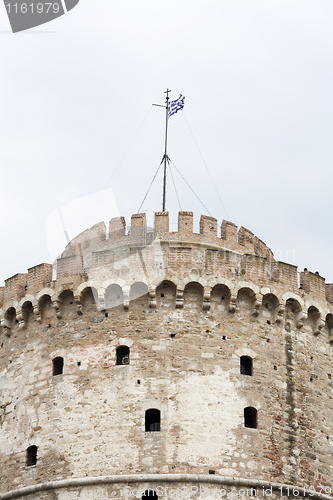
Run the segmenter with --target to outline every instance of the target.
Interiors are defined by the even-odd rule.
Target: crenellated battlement
[[[85,231],[73,239],[68,245],[61,257],[67,257],[78,253],[77,249],[81,246],[80,250],[84,256],[87,252],[104,249],[116,242],[128,243],[134,235],[141,236],[152,234],[161,240],[170,241],[182,241],[214,245],[243,254],[251,254],[266,258],[270,261],[274,261],[273,252],[258,238],[249,230],[243,227],[239,228],[233,223],[224,220],[218,229],[216,218],[201,215],[200,222],[200,233],[195,233],[193,229],[193,212],[179,212],[178,219],[178,232],[169,232],[169,212],[155,212],[154,228],[147,227],[146,214],[132,214],[130,226],[126,226],[125,218],[121,217],[112,219],[109,224],[109,233],[107,238],[106,225],[102,222]]]
[[[290,294],[297,300],[304,318],[308,317],[309,307],[315,308],[317,316],[325,323],[333,312],[333,285],[325,283],[324,278],[306,270],[298,274],[297,266],[275,261],[272,250],[249,230],[224,220],[218,229],[216,218],[205,216],[200,217],[200,233],[193,232],[193,212],[179,212],[177,232],[169,232],[169,212],[156,212],[154,228],[147,227],[146,214],[134,214],[131,218],[131,225],[127,226],[124,217],[111,219],[108,234],[104,222],[98,223],[71,240],[58,260],[56,280],[52,280],[52,264],[43,264],[30,268],[27,274],[18,274],[5,280],[5,287],[0,288],[1,324],[8,334],[14,317],[18,318],[22,329],[25,325],[25,310],[30,307],[40,320],[41,314],[40,303],[47,294],[60,318],[62,301],[61,295],[66,288],[73,291],[79,314],[82,308],[82,291],[89,287],[94,290],[96,302],[100,310],[105,309],[107,287],[113,284],[121,288],[124,308],[129,309],[131,291],[135,283],[144,283],[149,294],[151,307],[155,306],[156,288],[164,281],[172,282],[176,288],[176,307],[181,308],[185,287],[190,283],[197,283],[203,288],[203,309],[210,309],[211,296],[216,285],[227,283],[231,312],[237,310],[237,298],[241,282],[246,282],[256,304],[255,311],[259,310],[263,295],[269,293],[276,297],[277,308],[283,309]]]

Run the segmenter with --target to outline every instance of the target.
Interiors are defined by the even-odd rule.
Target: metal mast
[[[163,194],[162,211],[165,212],[166,200],[166,180],[167,162],[169,159],[167,153],[167,142],[168,122],[169,98],[169,93],[170,91],[167,87],[166,94],[166,119],[165,140],[165,151],[163,159],[164,161],[164,168],[163,189]]]
[[[164,107],[166,110],[166,117],[165,138],[165,150],[161,163],[165,162],[164,163],[164,167],[163,186],[162,210],[164,212],[165,212],[166,206],[166,182],[167,164],[170,160],[167,154],[167,149],[168,127],[168,122],[169,100],[169,94],[171,90],[167,88],[167,90],[163,93],[166,93],[166,101],[165,106],[156,104],[152,104],[155,106]]]

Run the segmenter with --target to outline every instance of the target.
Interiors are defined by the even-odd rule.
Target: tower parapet
[[[30,268],[27,274],[18,274],[6,280],[2,292],[4,306],[14,302],[18,303],[27,295],[35,294],[45,286],[55,290],[63,284],[72,283],[74,288],[93,278],[98,289],[104,279],[121,278],[126,281],[136,268],[136,274],[144,272],[142,264],[135,262],[135,253],[144,249],[145,259],[149,259],[149,272],[145,279],[153,286],[165,275],[172,276],[183,281],[188,275],[208,282],[218,275],[232,281],[249,281],[255,286],[273,286],[278,294],[289,292],[297,294],[304,299],[320,303],[328,309],[333,302],[332,284],[326,284],[324,279],[316,273],[305,271],[298,274],[296,266],[282,262],[275,261],[272,250],[249,230],[243,227],[238,228],[234,223],[224,220],[219,229],[215,217],[200,216],[200,233],[193,232],[193,212],[179,212],[178,223],[178,231],[169,231],[169,212],[156,212],[154,228],[147,227],[145,214],[134,214],[131,219],[131,225],[127,227],[124,217],[112,219],[109,224],[109,233],[107,234],[104,222],[98,223],[71,240],[58,260],[56,281],[52,281],[52,265],[43,264]],[[4,314],[7,307],[3,307]]]

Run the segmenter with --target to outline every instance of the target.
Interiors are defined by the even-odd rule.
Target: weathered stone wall
[[[305,272],[299,289],[296,267],[276,262],[266,246],[266,257],[254,251],[262,242],[253,243],[255,239],[250,231],[243,229],[239,243],[235,239],[235,225],[224,223],[222,238],[217,238],[214,218],[201,218],[201,234],[192,234],[192,213],[182,211],[179,223],[182,233],[168,233],[167,214],[159,213],[154,230],[146,230],[144,216],[134,216],[132,230],[126,235],[124,220],[112,221],[116,236],[105,238],[100,224],[93,230],[90,243],[86,232],[71,242],[58,263],[58,279],[51,282],[51,268],[45,264],[29,270],[30,279],[20,274],[6,281],[1,317],[0,346],[0,493],[51,481],[118,474],[212,474],[234,478],[292,484],[320,489],[320,485],[329,487],[332,476],[332,354],[333,306],[325,299],[325,285],[322,278]],[[145,412],[148,408],[161,411],[161,429],[156,432],[145,432]],[[76,490],[32,495],[33,500],[81,498]],[[257,409],[257,428],[244,427],[244,410],[247,406]],[[116,365],[116,352],[119,345],[130,348],[130,364]],[[253,364],[252,376],[239,373],[241,356],[251,357]],[[37,445],[37,465],[26,466],[26,449]],[[59,356],[64,359],[63,374],[53,376],[52,361]],[[117,498],[118,493],[107,489],[100,498]],[[75,259],[75,267],[61,265],[67,259]],[[97,498],[95,490],[90,490],[83,498]]]

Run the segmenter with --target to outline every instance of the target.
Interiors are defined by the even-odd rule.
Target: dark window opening
[[[108,317],[108,313],[106,311],[105,315],[106,319]]]
[[[36,465],[37,461],[37,447],[34,445],[27,448],[26,461],[27,466],[32,466]]]
[[[209,474],[213,475],[214,473],[215,475],[215,470],[209,470]]]
[[[81,366],[81,362],[79,362],[81,361],[77,362],[77,366]]]
[[[164,293],[161,293],[161,297],[164,298]]]
[[[171,333],[170,336],[172,338],[173,338],[177,335],[175,333]]]
[[[128,347],[126,346],[121,346],[117,348],[117,357],[116,364],[119,365],[128,365],[130,364],[129,357],[130,351]]]
[[[257,428],[257,411],[255,408],[251,407],[246,407],[244,410],[244,426],[250,428]]]
[[[57,358],[53,359],[53,376],[61,375],[63,372],[63,367],[64,361],[62,357],[55,357]]]
[[[148,432],[160,431],[160,410],[154,409],[150,409],[145,411],[145,431]]]
[[[142,500],[147,500],[145,499],[149,498],[149,500],[158,500],[158,496],[156,492],[153,490],[149,490],[151,489],[147,490],[146,490],[142,496]]]
[[[252,358],[248,356],[242,356],[240,359],[240,373],[243,375],[252,376]]]
[[[222,339],[225,340],[226,340],[226,336],[222,336]]]

